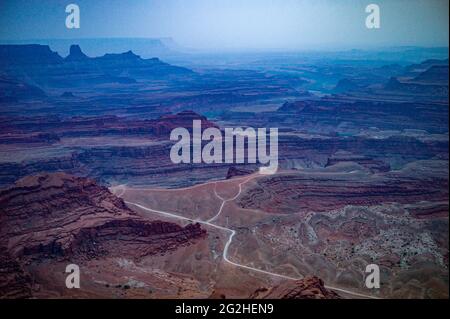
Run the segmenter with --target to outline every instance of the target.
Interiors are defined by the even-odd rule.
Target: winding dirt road
[[[231,261],[228,257],[228,251],[236,232],[235,230],[211,223],[219,217],[226,203],[233,201],[239,197],[242,191],[242,185],[259,176],[258,174],[245,179],[244,181],[238,184],[239,190],[237,194],[230,198],[226,199],[219,195],[216,190],[216,186],[218,182],[210,182],[206,184],[214,184],[214,193],[216,197],[222,201],[218,211],[214,216],[207,221],[189,218],[176,214],[164,211],[154,209],[129,201],[124,201],[126,204],[134,206],[146,211],[162,215],[168,217],[186,221],[199,223],[208,226],[230,233],[228,240],[226,243],[222,254],[224,261],[234,266],[275,277],[291,280],[299,280],[303,277],[296,278],[264,270],[241,264]],[[380,298],[373,296],[355,292],[340,288],[331,286],[325,286],[326,288],[356,297],[368,299],[380,299]],[[125,184],[110,188],[114,193],[118,188],[121,192],[115,195],[119,197],[123,196],[126,191]]]

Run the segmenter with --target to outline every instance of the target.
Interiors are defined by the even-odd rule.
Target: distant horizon
[[[71,45],[80,45],[81,49],[83,49],[82,45],[76,42],[81,41],[104,40],[102,41],[113,40],[148,40],[152,41],[161,40],[170,40],[174,42],[180,50],[185,50],[190,52],[209,53],[266,53],[272,52],[277,53],[315,52],[345,52],[358,51],[365,52],[402,49],[402,50],[411,49],[445,49],[449,50],[450,46],[448,45],[385,45],[363,46],[342,47],[328,46],[324,45],[315,47],[309,46],[302,48],[283,48],[269,47],[253,48],[249,47],[235,48],[200,48],[186,47],[179,45],[171,36],[161,37],[126,37],[120,36],[116,37],[98,37],[60,38],[40,38],[18,39],[0,39],[0,45],[17,44],[30,45],[34,44],[41,45],[51,45],[42,42],[51,42],[55,41],[68,42],[68,50]]]
[[[68,29],[65,25],[67,2],[62,0],[44,1],[7,0],[0,3],[0,41],[24,41],[36,39],[121,39],[125,38],[146,39],[172,39],[182,47],[202,51],[265,51],[269,50],[286,51],[308,50],[312,49],[341,50],[345,48],[367,48],[412,46],[421,47],[449,47],[448,23],[448,0],[378,0],[374,3],[379,6],[381,24],[379,29],[371,29],[366,27],[366,6],[371,2],[364,0],[345,0],[337,2],[330,0],[309,1],[303,0],[248,0],[244,1],[206,0],[193,0],[188,3],[178,0],[130,0],[125,4],[118,1],[95,1],[79,0],[75,2],[80,8],[80,29]]]

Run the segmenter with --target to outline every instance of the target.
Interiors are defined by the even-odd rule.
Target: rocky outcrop
[[[159,118],[157,122],[161,128],[167,127],[171,131],[173,128],[182,127],[186,128],[191,131],[192,129],[192,124],[194,120],[200,120],[201,122],[202,130],[208,128],[213,127],[217,127],[217,125],[210,121],[204,116],[198,114],[190,110],[186,110],[175,114],[166,115]]]
[[[131,119],[115,116],[83,117],[61,118],[57,117],[44,119],[39,117],[33,118],[22,117],[12,121],[0,118],[0,140],[2,131],[8,133],[6,137],[10,138],[11,132],[17,132],[24,138],[28,132],[30,135],[30,143],[32,143],[31,134],[37,134],[37,132],[42,132],[40,134],[51,132],[52,135],[62,138],[63,137],[109,136],[116,135],[122,136],[137,135],[145,135],[148,137],[162,137],[168,141],[173,128],[182,127],[192,131],[192,125],[194,120],[200,120],[202,128],[217,127],[216,123],[210,122],[207,118],[192,111],[184,111],[179,113],[166,115],[160,117],[156,119]]]
[[[418,75],[414,80],[415,81],[424,83],[429,84],[444,84],[448,85],[449,77],[449,66],[447,65],[435,65],[431,67],[426,71]]]
[[[28,45],[0,45],[0,66],[25,65],[25,66],[36,65],[52,65],[62,63],[63,59],[55,52],[51,51],[50,47],[47,45],[30,44]]]
[[[406,204],[417,203],[423,201],[434,201],[443,202],[448,201],[448,170],[443,162],[434,165],[430,162],[424,162],[411,164],[401,171],[392,171],[382,174],[363,173],[358,167],[350,166],[336,167],[328,172],[295,174],[281,174],[257,180],[257,185],[245,191],[238,200],[238,204],[243,208],[250,209],[260,209],[268,212],[284,214],[328,211],[342,208],[348,205],[363,206],[377,205],[394,202]],[[427,176],[422,175],[423,171],[427,171]]]
[[[78,46],[80,45],[71,45],[69,54],[65,59],[65,61],[84,61],[88,59],[90,58],[82,52],[80,47]]]
[[[9,254],[14,258],[19,256],[24,260],[41,260],[51,258],[63,259],[70,258],[88,259],[106,255],[117,255],[135,258],[169,251],[190,243],[204,236],[206,232],[197,225],[191,225],[184,227],[172,223],[143,219],[127,208],[123,201],[109,192],[106,188],[98,185],[92,180],[68,175],[63,173],[31,175],[18,181],[11,187],[0,192],[0,241],[6,245]]]
[[[337,152],[330,157],[327,162],[325,166],[326,167],[332,166],[341,163],[356,163],[369,170],[374,173],[381,172],[388,172],[390,169],[390,164],[386,163],[381,160],[374,159],[366,156],[352,154],[348,152]]]
[[[442,67],[433,67],[431,71],[428,71],[419,75],[416,79],[408,81],[401,81],[396,78],[391,78],[388,83],[384,87],[386,91],[392,91],[402,93],[402,94],[425,95],[432,97],[448,97],[448,79],[445,84],[441,82],[443,78],[448,78],[448,67]]]
[[[135,84],[137,79],[158,79],[180,75],[194,74],[191,70],[181,67],[173,66],[163,62],[156,58],[144,59],[130,51],[120,54],[106,54],[100,57],[91,58],[84,54],[78,45],[71,45],[70,54],[64,59],[55,52],[51,51],[49,46],[39,45],[0,45],[0,69],[9,75],[23,78],[47,88],[63,88],[86,87],[110,83],[129,84]],[[28,67],[33,64],[33,68]]]
[[[308,276],[303,279],[292,282],[287,282],[271,288],[261,288],[256,291],[249,297],[253,299],[340,299],[341,297],[333,291],[325,288],[324,283],[321,279],[315,276]]]
[[[253,173],[253,171],[248,169],[238,168],[234,166],[233,166],[229,168],[227,174],[226,179],[230,179],[234,177],[248,175]]]
[[[326,97],[318,100],[286,102],[277,110],[276,114],[271,114],[271,122],[284,121],[293,117],[299,129],[306,130],[319,127],[323,130],[328,127],[336,132],[342,130],[344,134],[349,130],[369,129],[375,127],[381,130],[421,129],[430,132],[446,132],[448,128],[448,108],[442,107],[441,103],[408,102],[368,101],[353,100],[348,101],[339,97]],[[436,96],[448,96],[448,85],[432,85],[399,81],[396,77],[391,79],[385,86],[385,91],[394,91],[398,93],[417,94],[427,95],[432,98]]]
[[[445,66],[448,68],[449,64],[449,60],[447,59],[429,59],[417,64],[413,64],[406,67],[405,68],[403,76],[412,78],[416,77],[427,70],[435,66]]]

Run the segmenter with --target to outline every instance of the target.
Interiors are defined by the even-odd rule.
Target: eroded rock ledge
[[[325,288],[324,283],[321,279],[315,276],[309,276],[300,280],[288,282],[269,288],[261,288],[256,291],[249,297],[255,299],[340,299],[341,297],[333,291]]]
[[[18,181],[11,187],[0,192],[1,215],[0,238],[13,256],[65,257],[75,254],[86,257],[93,257],[97,254],[115,254],[122,253],[135,256],[140,256],[157,253],[176,248],[193,240],[205,236],[205,231],[197,224],[184,227],[168,222],[148,220],[141,217],[126,207],[123,200],[110,193],[108,189],[98,185],[91,179],[71,176],[63,173],[53,173],[26,177]]]

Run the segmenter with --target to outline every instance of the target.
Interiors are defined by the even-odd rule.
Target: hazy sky
[[[256,0],[95,0],[71,0],[67,1],[55,0],[0,0],[0,39],[18,40],[25,39],[104,37],[171,37],[182,46],[203,49],[293,49],[318,48],[359,48],[379,46],[413,45],[430,46],[448,46],[448,0]],[[372,2],[378,4],[381,9],[381,28],[376,30],[365,28],[365,7]],[[78,4],[81,12],[81,28],[69,30],[65,26],[65,6],[70,3]]]

